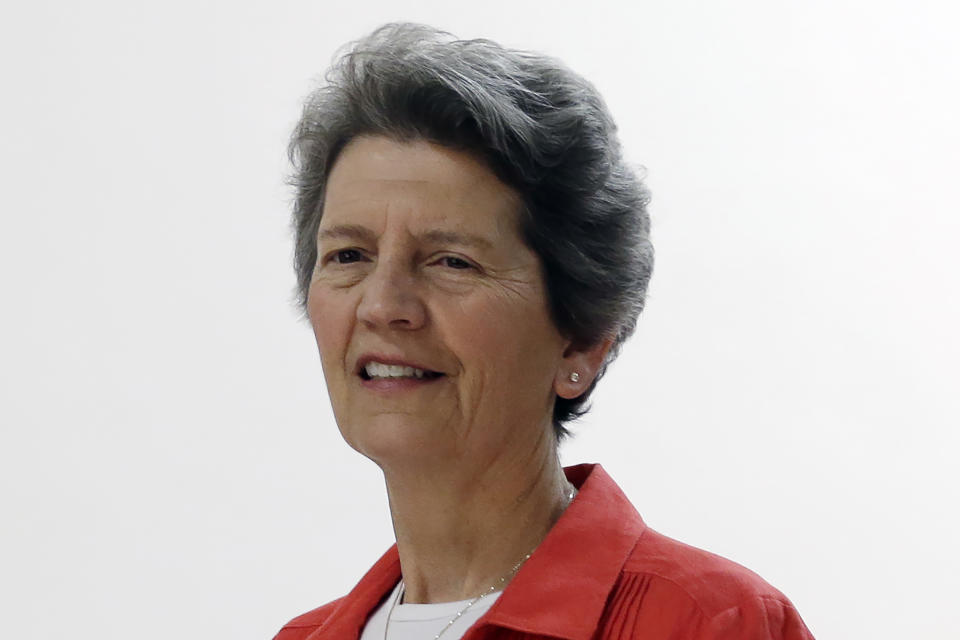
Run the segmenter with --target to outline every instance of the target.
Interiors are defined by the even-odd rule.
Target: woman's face
[[[489,466],[506,453],[552,442],[551,418],[554,395],[572,371],[564,355],[568,345],[550,318],[538,256],[523,243],[519,231],[520,199],[472,155],[422,141],[398,142],[382,137],[359,137],[345,147],[330,174],[318,237],[318,257],[308,295],[308,312],[315,334],[336,419],[346,442],[385,468],[394,463],[445,464],[466,462]]]

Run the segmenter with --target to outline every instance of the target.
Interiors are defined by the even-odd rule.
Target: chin
[[[382,468],[401,461],[405,465],[435,462],[439,459],[449,460],[453,453],[454,446],[445,446],[442,427],[425,423],[421,418],[397,414],[386,414],[362,420],[362,424],[352,425],[348,424],[341,428],[341,433],[348,444],[355,450],[371,460]]]

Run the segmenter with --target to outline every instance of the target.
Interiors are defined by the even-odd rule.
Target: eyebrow
[[[420,239],[436,244],[448,244],[489,249],[494,246],[489,240],[479,235],[454,231],[436,230],[429,230],[419,235]],[[343,238],[370,241],[375,240],[375,234],[369,229],[360,225],[343,224],[321,229],[318,235],[318,240],[336,239]]]
[[[430,242],[437,244],[454,244],[463,246],[474,247],[489,249],[493,247],[492,243],[487,239],[481,236],[474,234],[450,231],[436,230],[431,230],[422,234],[422,238]]]
[[[318,236],[318,240],[346,238],[347,239],[368,240],[372,240],[374,236],[373,232],[369,229],[360,225],[345,225],[347,224],[320,229]]]

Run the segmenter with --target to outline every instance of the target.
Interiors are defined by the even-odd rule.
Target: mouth
[[[358,376],[365,381],[415,380],[428,381],[443,377],[443,373],[424,368],[417,367],[404,363],[389,363],[373,359],[369,359],[359,365]]]

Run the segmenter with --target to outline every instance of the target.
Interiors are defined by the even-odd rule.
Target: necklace
[[[502,586],[516,574],[524,563],[531,557],[533,550],[512,567],[510,571],[479,595],[472,599],[451,618],[439,632],[432,639],[437,640],[469,609]],[[389,626],[395,608],[405,593],[405,586],[401,577],[399,587],[388,612],[384,629],[384,640],[388,639]],[[578,491],[571,485],[566,497],[567,505],[572,501]]]
[[[471,600],[454,615],[434,637],[433,640],[437,640],[465,613],[476,604],[494,592],[505,584],[515,574],[531,555],[532,552],[526,554],[507,574],[503,576],[495,583],[482,593]],[[387,640],[390,621],[392,617],[394,609],[405,593],[405,586],[401,577],[399,588],[389,610],[384,631],[384,640]]]

